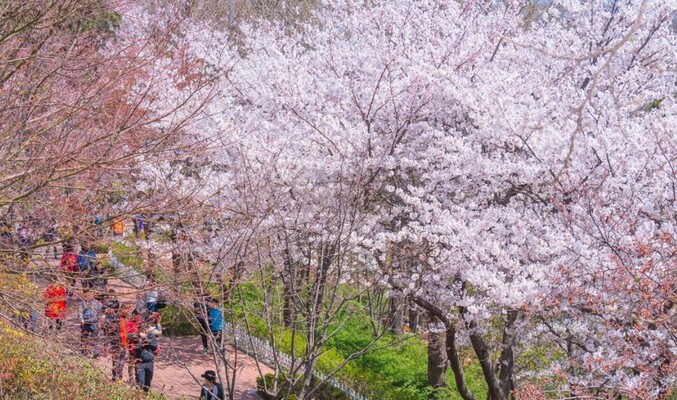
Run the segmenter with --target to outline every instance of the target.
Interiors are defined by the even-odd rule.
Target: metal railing
[[[131,267],[127,265],[120,262],[113,253],[111,249],[108,252],[108,257],[110,264],[113,268],[118,276],[121,280],[137,289],[145,288],[146,283],[146,277],[142,274]]]

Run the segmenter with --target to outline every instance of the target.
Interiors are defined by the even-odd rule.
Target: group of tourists
[[[124,365],[128,364],[129,376],[145,391],[150,390],[154,369],[154,359],[160,349],[157,339],[163,332],[159,313],[150,309],[144,302],[143,307],[122,307],[113,288],[103,292],[97,291],[84,286],[77,302],[78,311],[77,315],[80,329],[80,348],[83,355],[97,358],[104,354],[109,354],[112,359],[112,380],[122,379]],[[68,299],[66,287],[57,282],[53,282],[42,292],[45,299],[45,316],[49,322],[48,326],[50,331],[54,329],[58,331],[62,329],[67,315]]]
[[[56,334],[63,331],[70,307],[77,310],[80,338],[80,351],[82,355],[95,358],[110,356],[112,361],[111,377],[114,381],[122,379],[126,364],[130,381],[146,392],[150,390],[155,370],[155,359],[161,350],[159,343],[162,332],[159,310],[166,305],[164,298],[158,293],[158,286],[152,276],[148,276],[146,288],[136,293],[136,304],[121,304],[114,289],[108,289],[107,271],[91,244],[92,235],[78,235],[78,227],[70,224],[57,225],[48,220],[49,229],[40,236],[47,243],[45,256],[58,258],[57,242],[62,246],[58,273],[46,275],[50,282],[42,292],[47,330]],[[223,314],[218,301],[206,296],[194,303],[194,316],[199,326],[203,354],[207,354],[210,346],[222,356],[226,356],[222,346]],[[37,240],[27,222],[17,227],[0,220],[0,239],[27,252],[26,259],[31,257],[26,248]],[[204,380],[200,386],[200,400],[223,400],[226,396],[214,370],[206,370],[201,376]],[[138,237],[148,233],[148,225],[139,214],[133,218],[134,234]],[[24,319],[24,328],[37,332],[40,327],[39,312],[32,311],[30,318]],[[110,226],[113,236],[122,236],[125,228],[124,222],[116,218]],[[81,238],[76,243],[74,237]]]

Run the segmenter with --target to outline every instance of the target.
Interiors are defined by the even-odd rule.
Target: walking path
[[[152,383],[152,389],[162,393],[171,399],[197,399],[200,392],[200,384],[203,380],[200,376],[207,370],[215,370],[215,362],[212,353],[203,354],[201,342],[199,336],[179,337],[171,337],[161,336],[158,341],[162,351],[156,356],[154,377]],[[243,353],[237,352],[231,347],[227,345],[226,350],[230,362],[236,369],[235,400],[259,400],[263,399],[256,392],[256,379],[259,375],[259,371],[264,374],[273,372],[270,368],[261,364],[257,365],[254,359]],[[71,349],[77,349],[79,345],[79,323],[77,319],[78,303],[73,300],[69,300],[67,310],[68,315],[65,321],[64,328],[57,337],[67,344]],[[121,303],[135,304],[135,289],[118,279],[110,279],[109,288],[114,288]],[[110,374],[112,366],[111,357],[104,353],[96,362]],[[129,380],[127,368],[125,366],[123,378],[125,382]],[[226,387],[226,380],[223,376],[222,382]]]

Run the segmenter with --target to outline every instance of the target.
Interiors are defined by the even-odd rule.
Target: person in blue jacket
[[[208,353],[208,342],[211,340],[220,346],[223,326],[223,313],[218,301],[215,299],[208,299],[207,304],[199,303],[194,303],[196,318],[200,326],[200,334],[203,346],[203,353]]]
[[[83,243],[81,246],[81,251],[77,258],[77,264],[83,288],[93,288],[95,285],[95,276],[94,278],[95,268],[96,254],[90,247],[88,243]]]

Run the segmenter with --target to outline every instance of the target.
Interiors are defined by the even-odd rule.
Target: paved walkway
[[[199,337],[167,337],[161,336],[158,341],[161,348],[160,354],[156,357],[154,377],[152,383],[152,389],[161,392],[171,399],[197,399],[200,392],[200,383],[204,380],[199,376],[206,370],[215,370],[215,361],[212,354],[203,354],[201,342]],[[254,359],[243,353],[235,351],[230,345],[226,350],[229,357],[229,361],[236,369],[235,383],[235,400],[259,400],[263,399],[256,393],[256,379],[260,373],[265,374],[272,372],[270,368],[264,365],[256,363]],[[64,328],[55,338],[62,340],[70,349],[77,349],[79,345],[79,328],[77,318],[78,303],[74,300],[69,300],[67,310],[68,316]],[[122,281],[115,279],[109,282],[109,288],[115,289],[121,303],[134,304],[134,289]],[[98,364],[108,372],[112,369],[112,360],[108,355],[98,358]],[[129,378],[126,366],[122,377],[126,382]],[[226,379],[222,376],[222,382],[226,387]]]

